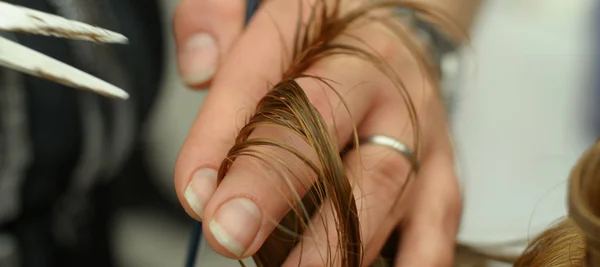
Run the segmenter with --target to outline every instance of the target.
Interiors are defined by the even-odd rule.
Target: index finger
[[[243,126],[247,117],[254,109],[257,103],[267,92],[269,83],[273,84],[282,78],[282,63],[290,57],[288,52],[292,45],[298,14],[298,6],[283,0],[265,2],[248,26],[247,30],[236,43],[214,80],[213,85],[193,125],[177,159],[174,178],[176,193],[186,212],[196,219],[201,219],[203,207],[211,196],[216,186],[216,170],[232,145],[239,129]],[[198,182],[187,190],[192,177]]]

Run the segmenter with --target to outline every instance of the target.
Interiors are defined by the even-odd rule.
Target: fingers
[[[212,88],[208,94],[181,150],[176,163],[174,180],[176,193],[186,212],[200,221],[205,206],[216,188],[216,170],[232,146],[240,128],[244,125],[248,115],[253,113],[257,103],[267,92],[269,83],[274,84],[280,79],[282,71],[279,67],[285,56],[285,46],[291,46],[291,34],[282,37],[283,40],[290,40],[288,43],[276,42],[280,37],[279,27],[286,30],[282,32],[292,32],[296,18],[287,14],[297,14],[293,4],[289,8],[293,11],[279,12],[269,12],[275,15],[268,14],[264,10],[276,9],[287,10],[279,3],[287,1],[269,1],[264,4],[263,9],[256,14],[253,21],[239,41],[237,46],[230,51],[230,60],[224,61],[217,76],[213,80]],[[273,24],[272,15],[282,22],[277,26]],[[227,3],[234,1],[217,1]]]
[[[206,238],[216,252],[234,258],[241,258],[254,254],[260,247],[276,226],[279,221],[290,209],[293,203],[301,198],[315,181],[316,177],[304,163],[292,154],[281,150],[257,147],[253,149],[264,158],[266,162],[248,157],[240,157],[235,161],[220,185],[206,206],[204,217]],[[341,94],[348,105],[349,111],[342,106],[338,97],[330,89],[325,89],[321,83],[312,79],[302,79],[298,81],[307,94],[312,103],[323,116],[328,124],[329,132],[335,130],[339,147],[351,138],[353,124],[361,122],[365,115],[376,103],[371,92],[376,90],[362,80],[360,73],[374,74],[377,70],[362,63],[359,59],[344,57],[327,59],[315,68],[310,70],[309,73],[336,81],[339,85],[334,87]],[[303,141],[286,130],[269,127],[267,128],[257,128],[249,138],[263,138],[281,142],[296,149],[314,163],[318,162],[313,150]],[[331,67],[340,65],[348,67],[342,70]]]
[[[301,196],[314,179],[311,175],[301,175],[307,173],[306,166],[293,160],[291,156],[273,151],[258,151],[284,161],[268,165],[258,160],[240,159],[235,161],[221,185],[216,189],[216,169],[232,146],[239,130],[244,124],[248,114],[252,113],[257,103],[267,92],[269,82],[274,84],[282,77],[281,65],[289,55],[286,48],[291,48],[297,18],[293,15],[299,13],[296,6],[284,0],[265,2],[245,32],[231,49],[213,80],[212,88],[208,95],[180,152],[175,169],[175,185],[178,197],[186,211],[194,218],[205,221],[204,230],[209,244],[219,253],[234,258],[242,258],[254,253],[273,229],[276,221],[290,209],[290,201]],[[304,78],[300,82],[311,102],[325,119],[330,131],[334,133],[339,146],[344,145],[351,135],[353,125],[360,124],[373,107],[381,104],[375,99],[383,99],[379,94],[383,87],[379,81],[387,81],[387,77],[368,63],[352,57],[331,57],[310,68],[308,73],[327,78],[339,84],[336,88],[348,105],[351,115],[341,106],[337,95],[314,80]],[[381,54],[393,58],[399,58],[398,43],[388,41],[371,28],[363,27],[361,32],[355,35],[364,39]],[[253,137],[260,136],[285,143],[305,153],[306,148],[288,133],[269,130],[256,131]],[[289,169],[278,169],[273,166],[289,167]]]
[[[247,119],[248,114],[252,114],[257,103],[268,91],[267,83],[274,84],[281,79],[281,64],[288,55],[285,51],[292,46],[297,19],[293,14],[299,14],[297,5],[291,5],[285,0],[265,2],[232,50],[214,79],[212,87],[179,154],[175,171],[175,186],[177,194],[186,212],[196,219],[205,221],[205,233],[210,244],[217,252],[230,257],[239,258],[254,253],[274,227],[273,221],[282,216],[289,210],[290,190],[273,194],[273,172],[265,176],[265,171],[275,171],[256,162],[244,163],[241,159],[233,165],[220,187],[216,190],[216,170],[234,143],[235,138]],[[353,125],[359,124],[371,107],[377,103],[372,100],[381,87],[377,82],[386,78],[376,68],[354,57],[331,57],[312,67],[307,73],[333,80],[340,85],[335,88],[344,98],[350,109],[350,114],[340,105],[338,96],[322,84],[310,79],[299,80],[311,102],[323,117],[341,147],[351,135]],[[302,193],[302,187],[312,181],[308,179],[285,185]],[[288,138],[281,140],[282,134],[267,137],[295,146],[298,150],[304,149]],[[381,43],[380,37],[367,29],[374,37],[369,39],[375,48]],[[227,212],[237,208],[246,212]],[[292,162],[284,166],[303,165]],[[302,170],[292,172],[302,174]],[[310,15],[307,9],[303,14]],[[240,230],[240,224],[245,230]]]
[[[411,165],[404,155],[390,148],[380,145],[364,144],[359,147],[360,152],[353,150],[345,155],[344,162],[353,186],[353,191],[356,201],[360,224],[360,228],[364,252],[364,262],[367,266],[377,257],[388,236],[397,225],[398,220],[403,212],[402,205],[404,197],[400,199],[403,187],[407,181]],[[298,266],[301,257],[302,266],[340,266],[340,262],[331,263],[332,258],[327,260],[328,250],[338,256],[341,248],[337,248],[338,234],[335,230],[335,221],[333,207],[331,201],[327,201],[322,207],[321,212],[313,217],[312,224],[315,230],[307,233],[303,239],[303,243],[297,246],[283,266]],[[378,134],[392,136],[408,145],[412,145],[410,126],[406,110],[402,105],[398,105],[402,100],[396,92],[387,96],[385,102],[381,102],[376,109],[371,112],[359,130],[361,137],[365,137]]]
[[[256,148],[260,154],[273,156],[267,164],[248,158],[236,160],[219,187],[210,198],[204,210],[205,233],[208,241],[215,251],[223,255],[234,258],[243,258],[256,252],[276,226],[278,221],[290,210],[290,202],[302,197],[314,180],[314,175],[308,175],[308,167],[293,156]],[[344,56],[325,58],[309,69],[306,73],[335,81],[334,89],[343,97],[348,109],[341,105],[338,95],[313,79],[302,79],[298,81],[313,105],[323,117],[338,146],[343,147],[352,135],[354,125],[361,125],[366,115],[389,96],[383,94],[385,88],[391,86],[385,75],[375,67],[359,58]],[[281,142],[297,149],[303,154],[310,156],[310,149],[302,142],[297,140],[289,133],[269,129],[255,132],[251,139],[257,136]],[[375,34],[372,28],[364,27],[357,35],[371,41],[370,45],[376,49],[385,50],[392,43],[387,40],[382,41],[382,34]],[[407,121],[406,116],[395,112],[396,121]],[[398,92],[391,92],[396,98],[395,105],[402,101]],[[392,57],[399,57],[398,52],[385,51]],[[259,11],[253,23],[259,23]],[[231,133],[236,133],[238,129],[231,129]],[[281,161],[273,163],[273,158]],[[282,171],[281,166],[288,168]],[[209,127],[207,131],[215,131]]]
[[[394,151],[390,154],[383,148],[370,145],[361,147],[361,152],[363,168],[359,179],[361,179],[354,191],[358,208],[364,252],[363,262],[367,266],[375,260],[392,230],[398,227],[399,218],[406,218],[401,225],[402,239],[395,266],[402,267],[422,266],[431,267],[451,266],[454,253],[454,242],[460,216],[460,197],[451,162],[447,154],[426,160],[427,164],[422,165],[417,178],[410,180],[405,194],[398,200],[400,188],[405,181],[408,165],[406,159],[402,158]],[[299,262],[304,266],[341,266],[339,262],[330,263],[331,258],[327,258],[328,249],[339,256],[337,245],[337,232],[332,229],[335,224],[331,202],[326,202],[320,213],[313,218],[312,223],[316,230],[307,232],[302,244],[297,246],[283,266],[298,266]],[[357,153],[347,155],[345,162],[351,167]],[[350,173],[359,173],[354,170]]]
[[[454,175],[452,162],[448,154],[436,153],[424,163],[414,187],[413,195],[414,203],[406,220],[403,224],[398,256],[395,263],[395,267],[441,267],[452,266],[453,262],[455,238],[459,223],[461,211],[461,200],[459,192],[457,179]]]
[[[178,67],[184,82],[189,86],[200,88],[206,86],[216,72],[233,43],[241,33],[244,25],[246,6],[246,0],[231,0],[227,1],[217,0],[181,0],[174,15],[174,28],[177,50]]]
[[[399,219],[404,216],[409,205],[404,198],[409,198],[413,180],[407,181],[410,166],[408,160],[398,152],[382,146],[369,144],[360,147],[361,153],[351,152],[346,155],[344,161],[348,170],[348,175],[354,184],[353,192],[357,202],[364,253],[364,263],[368,265],[375,260],[389,235],[397,226]],[[364,137],[381,134],[390,136],[403,142],[410,147],[414,144],[413,127],[415,122],[411,122],[407,106],[403,105],[404,101],[393,83],[388,83],[376,106],[365,119],[359,129],[359,136]],[[430,107],[441,104],[437,101],[430,101],[436,96],[431,85],[424,79],[411,55],[404,53],[390,61],[393,66],[401,67],[403,82],[415,106],[420,125],[437,125],[437,128],[425,129],[434,136],[421,136],[421,143],[428,147],[433,147],[432,139],[442,136],[446,129],[440,130],[440,125],[444,125],[444,116],[437,115],[444,109]],[[297,266],[301,258],[302,266],[321,266],[330,259],[326,259],[328,249],[336,253],[337,232],[334,230],[335,220],[331,202],[325,202],[320,213],[326,217],[316,216],[311,220],[315,230],[307,233],[301,246],[297,246],[286,261],[284,266]],[[402,46],[394,41],[396,48]],[[332,266],[340,266],[338,261]],[[407,187],[402,192],[405,182]],[[326,247],[328,242],[331,247]]]
[[[410,164],[398,153],[387,148],[378,147],[369,145],[361,148],[362,160],[362,166],[353,168],[353,178],[360,179],[354,191],[359,216],[362,245],[364,249],[363,260],[366,267],[375,260],[387,237],[396,226],[399,217],[403,211],[397,207],[402,201],[399,193],[406,180]],[[301,257],[302,266],[341,266],[339,255],[343,247],[339,248],[337,242],[339,233],[335,230],[336,221],[333,215],[335,213],[331,201],[327,201],[322,207],[319,213],[313,217],[312,224],[314,231],[310,228],[303,238],[303,242],[297,246],[288,258],[283,266],[298,266]],[[354,152],[345,161],[349,164],[357,159],[358,153]],[[326,255],[338,255],[335,262]],[[364,168],[361,172],[360,168]]]

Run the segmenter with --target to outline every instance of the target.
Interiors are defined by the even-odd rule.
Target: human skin
[[[282,74],[282,63],[289,62],[289,52],[294,36],[298,11],[297,0],[265,0],[248,27],[244,27],[245,0],[181,0],[174,17],[174,25],[180,72],[185,83],[192,88],[211,87],[178,157],[174,176],[175,188],[181,204],[189,215],[204,222],[204,233],[213,250],[225,256],[237,259],[245,258],[255,253],[274,228],[273,220],[280,218],[289,211],[290,192],[273,195],[273,189],[285,187],[280,180],[265,177],[265,168],[242,158],[236,161],[220,185],[216,187],[216,170],[233,144],[237,133],[271,84],[278,82]],[[399,227],[402,232],[396,266],[452,266],[455,238],[461,211],[461,200],[453,164],[453,154],[443,102],[430,83],[425,80],[413,56],[389,30],[375,24],[355,30],[354,34],[364,40],[400,74],[415,105],[421,131],[420,171],[409,183],[409,190],[401,198],[402,205],[394,205],[411,167],[405,158],[386,147],[369,145],[361,146],[362,171],[355,181],[354,195],[357,200],[366,262],[374,260],[390,233]],[[339,147],[343,147],[352,138],[352,126],[356,124],[360,137],[383,133],[411,145],[414,141],[406,106],[387,76],[365,61],[350,57],[333,57],[321,61],[306,71],[339,83],[335,88],[344,97],[351,115],[343,108],[332,108],[341,105],[337,95],[323,89],[321,84],[307,79],[299,80],[309,98],[328,124],[330,131],[336,134]],[[468,27],[472,23],[479,0],[417,0],[443,9],[459,26]],[[302,263],[321,263],[322,243],[309,243],[303,247]],[[316,223],[316,230],[311,235],[335,240],[335,231],[326,231]],[[284,140],[287,136],[285,132],[257,131],[262,137]],[[348,169],[355,172],[356,153],[351,152],[343,159]],[[290,254],[286,265],[297,266],[300,248]],[[302,150],[302,144],[292,143],[297,147]],[[299,193],[304,191],[296,185]],[[333,217],[333,212],[324,212]]]

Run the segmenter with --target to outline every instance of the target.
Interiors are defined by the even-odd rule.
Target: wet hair
[[[220,166],[218,177],[219,184],[237,158],[246,157],[267,167],[290,185],[290,190],[294,190],[292,183],[304,175],[317,176],[316,182],[306,189],[307,193],[303,196],[295,192],[296,199],[290,201],[290,210],[252,258],[259,267],[281,266],[294,247],[303,243],[301,236],[305,233],[313,216],[325,216],[318,211],[325,198],[332,202],[335,224],[326,226],[327,231],[337,231],[337,241],[326,240],[328,250],[323,257],[323,266],[335,266],[354,267],[363,266],[363,251],[357,207],[352,191],[352,185],[347,176],[340,151],[344,149],[338,147],[334,137],[335,133],[330,132],[323,118],[312,104],[299,83],[298,79],[314,79],[337,94],[343,104],[343,97],[334,90],[334,82],[325,77],[310,76],[304,73],[309,67],[326,58],[336,56],[357,57],[373,65],[391,80],[402,98],[408,112],[414,141],[413,146],[417,160],[420,154],[420,131],[417,113],[399,74],[382,58],[374,51],[339,41],[339,37],[344,36],[368,45],[368,41],[348,34],[349,29],[371,23],[380,23],[390,29],[398,38],[398,46],[403,46],[410,50],[417,61],[424,76],[437,86],[439,74],[427,54],[421,51],[410,30],[398,23],[396,11],[401,8],[416,10],[423,18],[441,25],[450,25],[441,11],[408,1],[366,1],[360,6],[342,11],[341,1],[315,1],[306,17],[300,14],[297,25],[291,63],[287,67],[280,82],[273,86],[259,102],[254,113],[239,133],[233,146]],[[264,138],[251,138],[251,134],[261,127],[286,130],[307,144],[311,150],[308,155],[281,141]],[[288,166],[290,157],[297,159],[300,164],[304,164],[312,173],[296,173]],[[359,137],[354,125],[351,147],[359,148]],[[408,177],[413,177],[414,167]]]

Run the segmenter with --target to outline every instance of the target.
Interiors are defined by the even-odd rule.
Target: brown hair
[[[555,226],[547,230],[533,240],[522,255],[515,263],[514,267],[544,267],[551,266],[562,267],[600,267],[600,140],[587,151],[579,161],[571,173],[568,195],[569,218],[565,219]]]
[[[415,141],[413,145],[417,158],[419,154],[419,131],[417,114],[399,75],[382,59],[376,53],[335,41],[342,35],[355,38],[346,34],[348,28],[360,23],[382,23],[395,32],[399,38],[398,46],[403,44],[414,53],[428,79],[437,79],[437,74],[430,63],[408,36],[406,30],[379,17],[370,16],[374,10],[389,12],[401,7],[407,7],[417,10],[426,18],[437,21],[444,21],[440,12],[406,1],[372,1],[342,14],[339,0],[333,1],[317,1],[308,17],[308,22],[304,25],[301,14],[297,25],[296,38],[293,49],[292,62],[279,83],[272,88],[259,102],[254,114],[240,131],[235,143],[219,170],[218,181],[221,181],[235,160],[240,157],[250,157],[259,162],[273,168],[280,176],[288,181],[296,179],[302,174],[294,173],[285,165],[281,155],[282,151],[298,159],[309,168],[318,179],[304,197],[298,196],[294,203],[290,203],[292,209],[279,223],[277,227],[253,257],[258,266],[281,266],[292,249],[301,242],[300,238],[308,226],[310,219],[326,197],[332,200],[337,225],[327,227],[338,232],[337,244],[327,248],[335,247],[337,251],[328,251],[324,257],[324,266],[340,265],[347,267],[362,266],[362,247],[357,208],[350,184],[341,158],[340,151],[320,114],[313,106],[296,80],[303,78],[311,78],[319,81],[331,90],[335,91],[326,77],[316,77],[302,74],[307,68],[323,58],[337,55],[354,56],[370,62],[391,79],[401,94],[409,112]],[[286,129],[308,144],[312,150],[314,161],[293,147],[280,142],[263,138],[249,138],[250,134],[259,127],[273,127]],[[354,147],[358,147],[358,135],[354,126]],[[337,96],[343,101],[342,96]]]

